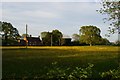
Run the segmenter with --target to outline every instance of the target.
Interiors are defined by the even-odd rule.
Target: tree
[[[100,33],[101,32],[100,29],[95,26],[90,26],[92,25],[88,26],[82,26],[80,30],[80,42],[83,43],[89,44],[91,47],[94,43],[95,44],[99,43],[101,38]]]
[[[23,39],[24,38],[27,37],[31,37],[30,36],[29,34],[25,35],[27,34],[22,34]]]
[[[45,36],[49,33],[47,32],[41,32],[41,38],[45,38]]]
[[[110,41],[109,40],[105,38],[101,38],[100,44],[103,45],[110,45]]]
[[[2,22],[0,20],[0,47],[2,44]]]
[[[78,34],[73,34],[72,36],[73,42],[72,40],[72,45],[76,46],[80,45],[80,35]]]
[[[60,45],[61,45],[62,41],[62,37],[63,37],[62,33],[58,30],[54,30],[51,32],[42,32],[41,35],[42,40],[44,45],[57,45],[55,46]]]
[[[80,39],[80,35],[78,34],[73,34],[72,37],[74,41],[79,41]]]
[[[0,32],[2,36],[2,40],[4,37],[4,40],[3,41],[5,45],[14,45],[13,41],[14,43],[16,41],[17,43],[17,39],[21,38],[20,37],[19,33],[17,29],[13,27],[11,23],[3,22],[0,23],[1,24],[3,25],[1,26],[2,28]]]
[[[41,35],[42,40],[44,45],[50,46],[52,44],[51,41],[51,33],[50,32],[42,32]],[[45,33],[45,35],[43,34]]]
[[[104,0],[103,0],[102,4],[103,6],[100,10],[96,10],[102,14],[107,14],[108,16],[108,18],[104,18],[105,20],[110,21],[110,25],[114,27],[109,27],[110,34],[111,33],[115,34],[113,33],[118,32],[120,35],[120,1],[118,0],[119,1],[114,0],[116,1],[112,0],[114,1]]]
[[[120,46],[120,40],[118,40],[114,43],[118,46]]]
[[[61,45],[62,37],[63,37],[62,33],[58,30],[54,30],[53,29],[52,34],[53,45]]]

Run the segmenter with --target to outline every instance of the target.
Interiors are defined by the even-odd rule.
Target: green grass
[[[119,47],[107,46],[91,46],[93,47],[86,46],[82,46],[78,47],[74,46],[70,47],[52,47],[46,46],[48,47],[28,47],[28,49],[26,49],[23,47],[2,47],[2,66],[3,74],[2,72],[3,78],[5,77],[10,78],[14,77],[18,78],[19,77],[31,77],[40,76],[47,73],[48,69],[52,68],[52,67],[51,63],[56,62],[58,62],[58,64],[56,64],[60,67],[65,68],[71,67],[69,68],[73,69],[76,67],[86,67],[87,64],[90,63],[94,64],[94,68],[93,66],[95,76],[93,77],[98,77],[98,73],[101,72],[106,71],[112,69],[116,69],[119,65],[118,60],[119,54]]]

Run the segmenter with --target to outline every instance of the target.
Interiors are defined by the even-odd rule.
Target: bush
[[[76,80],[81,79],[92,78],[92,70],[93,64],[88,64],[88,67],[84,68],[76,67],[74,71],[73,69],[73,72],[67,77],[71,80]]]
[[[104,72],[100,73],[100,76],[103,78],[107,79],[107,80],[120,79],[120,69],[119,67],[116,71],[115,69]]]
[[[70,71],[70,68],[65,69],[58,67],[57,66],[57,62],[53,63],[52,62],[53,68],[49,70],[47,74],[46,73],[47,79],[53,80],[51,79],[62,80],[76,80],[90,78],[92,77],[92,70],[93,64],[88,64],[88,67],[84,68],[85,69],[78,67],[77,67],[72,71]]]
[[[92,69],[94,65],[89,63],[88,62],[88,66],[86,68],[76,67],[72,70],[73,69],[67,68],[65,69],[58,66],[57,67],[57,62],[53,62],[55,63],[52,63],[52,69],[49,69],[48,73],[45,75],[48,76],[44,79],[52,80],[56,80],[54,79],[59,80],[82,80],[89,79],[96,80],[94,79],[93,79],[94,73],[93,75],[93,70]],[[116,71],[115,69],[100,73],[99,74],[99,75],[101,79],[102,80],[108,80],[119,79],[120,77],[120,69],[119,67]]]

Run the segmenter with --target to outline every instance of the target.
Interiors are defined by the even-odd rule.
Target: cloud
[[[96,1],[97,2],[102,0],[38,0],[40,1],[36,0],[2,0],[2,2],[92,2]]]
[[[21,15],[32,17],[39,18],[55,18],[60,17],[58,15],[51,12],[39,11],[40,10],[36,11],[32,12],[34,11],[26,11],[21,13]]]
[[[19,3],[3,3],[3,9],[2,7],[3,15],[3,21],[6,21],[11,23],[16,27],[17,27],[21,34],[25,33],[25,24],[28,24],[29,28],[29,33],[33,35],[33,36],[37,36],[43,31],[50,31],[54,29],[57,29],[63,32],[63,34],[69,35],[70,36],[74,33],[79,33],[80,26],[87,25],[94,25],[98,27],[102,30],[102,37],[106,33],[108,24],[104,24],[102,20],[104,16],[101,16],[103,15],[97,13],[96,10],[100,8],[102,6],[98,3],[94,3],[94,2],[89,3],[83,2],[84,3],[78,2],[31,2],[23,2]],[[113,40],[112,38],[111,40]]]
[[[0,20],[2,20],[2,3],[0,3]]]

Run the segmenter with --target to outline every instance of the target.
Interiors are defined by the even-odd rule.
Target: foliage
[[[101,33],[100,29],[95,26],[90,26],[92,25],[88,26],[82,26],[80,30],[80,42],[83,43],[90,44],[90,46],[94,44],[99,43],[99,42],[101,38],[100,31]]]
[[[10,46],[18,46],[18,41],[17,41],[10,39],[6,39],[8,40],[2,40],[2,46],[6,46],[6,43],[7,41],[7,45]]]
[[[31,36],[29,34],[25,35],[27,34],[22,34],[22,36],[23,38],[27,36],[27,37]]]
[[[76,46],[80,46],[80,41],[73,41],[72,40],[71,45]]]
[[[58,30],[54,30],[51,32],[42,32],[41,35],[43,42],[43,44],[48,45],[55,45],[55,46],[63,44],[62,43],[62,37],[63,37],[62,33]]]
[[[43,32],[42,32],[41,36],[42,34],[42,40],[44,45],[50,46],[52,43],[51,44],[51,39],[52,37],[50,32]],[[43,35],[45,33],[44,37]]]
[[[49,69],[46,75],[47,77],[47,79],[58,79],[56,80],[66,79],[67,75],[66,77],[66,70],[61,68],[57,66],[57,62],[53,62],[55,63],[52,63],[52,69],[49,68]]]
[[[118,40],[114,43],[119,46],[120,46],[120,40]]]
[[[105,38],[101,38],[100,43],[98,44],[103,45],[110,45],[110,41],[109,40]]]
[[[69,68],[65,69],[61,68],[56,65],[58,63],[56,62],[51,64],[53,65],[52,69],[49,70],[47,74],[47,79],[51,79],[52,80],[52,79],[63,80],[77,80],[81,79],[92,78],[92,70],[93,64],[90,64],[89,62],[88,67],[84,68],[79,67],[75,67],[75,69],[71,71],[71,69]]]
[[[72,71],[69,76],[68,75],[69,80],[75,80],[84,79],[88,78],[86,79],[91,78],[92,78],[92,67],[95,65],[88,63],[88,67],[84,68],[78,67],[74,68],[76,69]]]
[[[13,27],[11,23],[4,22],[0,22],[0,24],[2,24],[1,28],[2,26],[2,28],[0,32],[2,36],[2,40],[3,39],[5,43],[4,44],[6,45],[11,44],[10,40],[14,41],[18,41],[16,40],[20,38],[20,37],[19,33],[17,29]],[[8,41],[9,41],[9,42],[8,43]]]
[[[103,6],[100,10],[96,10],[102,14],[107,14],[108,16],[108,18],[105,18],[103,19],[110,22],[110,26],[111,26],[113,27],[109,27],[110,34],[111,33],[113,33],[114,34],[116,30],[119,34],[120,32],[120,1],[118,0],[119,1],[114,0],[116,1],[112,0],[113,1],[107,0],[103,0],[102,4]]]
[[[41,37],[42,39],[46,37],[45,36],[49,33],[47,32],[41,32]]]
[[[72,37],[74,41],[79,41],[80,39],[80,35],[78,34],[73,34]]]
[[[67,69],[59,68],[61,67],[57,66],[57,62],[52,63],[53,66],[51,70],[49,67],[49,72],[48,70],[46,77],[47,75],[46,79],[50,80],[54,79],[61,80],[80,80],[84,79],[82,80],[87,79],[93,79],[94,80],[93,77],[93,70],[92,69],[94,65],[90,63],[88,63],[88,67],[84,68],[79,67],[75,67],[71,72],[70,70],[72,69],[68,68]],[[99,71],[99,74],[101,79],[109,80],[118,79],[120,78],[120,69],[118,66],[118,69],[108,70],[110,71],[102,72],[100,73]]]
[[[52,34],[53,45],[61,45],[61,41],[63,36],[61,32],[58,30],[54,30],[53,29]]]
[[[119,79],[120,79],[120,68],[116,69],[115,69],[104,72],[100,73],[100,75],[104,80],[104,78],[108,80]]]

